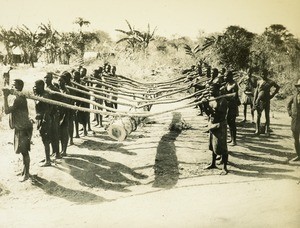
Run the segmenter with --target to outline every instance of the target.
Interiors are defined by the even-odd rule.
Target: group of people
[[[4,110],[6,114],[10,114],[10,128],[15,129],[14,140],[15,153],[22,153],[24,166],[21,181],[27,180],[29,176],[30,159],[29,155],[33,126],[35,121],[45,149],[45,158],[42,167],[51,166],[51,150],[56,159],[66,156],[68,143],[73,144],[73,136],[75,130],[75,138],[79,137],[79,124],[82,124],[83,135],[87,135],[87,131],[91,131],[90,116],[89,112],[75,110],[69,107],[74,106],[89,109],[91,104],[82,100],[92,100],[89,88],[101,91],[108,99],[95,98],[95,102],[101,105],[105,104],[107,111],[117,108],[118,91],[104,82],[111,79],[118,89],[116,74],[116,67],[106,63],[88,75],[86,68],[81,66],[69,72],[65,71],[59,75],[49,72],[45,75],[44,80],[36,80],[33,89],[35,96],[42,98],[35,101],[36,116],[34,121],[29,118],[26,98],[21,93],[25,83],[19,79],[14,80],[13,84],[15,99],[12,105],[8,105],[8,97],[11,92],[8,88],[3,88],[4,100]],[[252,121],[254,123],[254,111],[256,111],[255,133],[258,137],[261,133],[270,134],[270,100],[278,93],[280,86],[269,78],[270,72],[266,69],[261,70],[261,80],[254,76],[251,69],[240,78],[234,71],[223,68],[220,71],[216,68],[206,67],[206,73],[201,66],[185,72],[189,85],[194,88],[197,95],[196,102],[202,116],[204,112],[208,116],[209,148],[212,152],[212,160],[207,169],[215,169],[218,158],[223,166],[222,174],[227,174],[228,152],[228,143],[234,147],[237,143],[237,132],[236,119],[239,114],[239,106],[243,105],[244,117],[243,122],[247,122],[247,106],[250,106]],[[288,112],[292,119],[292,129],[297,156],[294,160],[299,162],[300,158],[299,136],[300,132],[300,81],[296,84],[297,94],[288,103]],[[102,115],[97,113],[94,118],[98,125],[102,127]],[[264,110],[266,123],[263,132],[261,125],[261,117]],[[52,104],[42,99],[57,101],[66,104],[62,106],[57,103]],[[230,138],[227,142],[227,126],[229,127]],[[53,83],[53,77],[58,77],[57,83]],[[94,109],[103,109],[95,106]],[[84,99],[73,99],[79,97]]]
[[[231,143],[232,147],[237,144],[236,139],[237,130],[236,123],[236,118],[239,114],[239,106],[242,105],[244,106],[243,110],[244,118],[242,122],[247,122],[247,106],[250,106],[251,111],[252,123],[255,123],[255,128],[254,135],[258,136],[264,132],[268,137],[270,133],[270,100],[280,91],[280,86],[274,81],[270,79],[271,72],[267,69],[262,69],[260,79],[253,75],[252,69],[242,75],[238,75],[231,71],[224,68],[220,71],[216,68],[206,67],[206,74],[201,66],[195,67],[191,67],[190,70],[182,73],[187,74],[187,81],[194,90],[198,107],[200,111],[199,115],[203,115],[203,111],[208,116],[209,142],[209,148],[212,152],[212,162],[207,168],[209,169],[216,168],[216,161],[219,157],[223,166],[222,174],[227,174],[227,168],[228,154],[227,143]],[[288,112],[292,119],[291,125],[297,157],[291,160],[296,161],[300,161],[300,147],[299,143],[300,121],[300,81],[295,85],[297,89],[297,94],[288,102]],[[261,126],[261,119],[263,111],[265,114],[265,125]],[[227,124],[229,128],[230,140],[227,140]],[[256,119],[253,117],[256,110]]]
[[[10,128],[14,129],[14,149],[16,154],[22,154],[24,166],[21,177],[21,181],[25,181],[29,178],[30,156],[29,157],[33,127],[33,123],[35,123],[40,134],[41,139],[44,146],[45,158],[42,162],[41,167],[51,166],[51,156],[54,155],[57,160],[67,155],[67,149],[68,143],[73,144],[73,136],[75,128],[75,138],[79,138],[79,124],[82,124],[83,130],[83,134],[87,136],[87,130],[91,131],[90,120],[90,113],[88,112],[73,110],[70,106],[75,106],[90,109],[90,104],[79,99],[71,99],[75,97],[83,98],[91,100],[89,93],[83,93],[84,89],[80,86],[96,86],[101,87],[101,84],[92,85],[91,80],[93,78],[104,81],[104,76],[114,76],[116,72],[116,66],[112,67],[107,63],[97,69],[95,69],[92,74],[87,75],[87,69],[81,66],[77,69],[70,72],[66,71],[59,75],[50,72],[46,73],[43,80],[36,80],[33,87],[33,92],[36,97],[35,102],[35,109],[36,113],[35,120],[30,119],[28,111],[28,106],[26,97],[22,93],[24,82],[20,79],[15,79],[12,84],[12,89],[7,87],[3,88],[4,102],[4,112],[9,115]],[[102,127],[102,115],[96,113],[95,120]],[[15,98],[11,104],[7,101],[10,94],[14,94]],[[117,108],[117,104],[106,102],[107,106]],[[57,83],[53,83],[53,79],[56,75],[58,78]],[[60,102],[51,104],[45,99]],[[104,103],[98,99],[97,103]],[[66,105],[61,105],[63,103]]]

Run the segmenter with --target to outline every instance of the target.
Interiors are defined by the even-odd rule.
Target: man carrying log
[[[69,121],[68,130],[70,142],[70,145],[72,145],[74,144],[73,139],[74,130],[75,116],[75,111],[70,109],[69,112]],[[64,75],[65,86],[66,85],[70,87],[74,87],[73,86],[71,82],[72,76],[70,72],[66,71],[65,71],[61,74]],[[75,92],[68,90],[70,95],[75,95]],[[72,104],[74,104],[74,101],[69,99],[69,102]]]
[[[55,154],[56,158],[60,158],[61,157],[59,151],[59,107],[54,105],[53,105],[51,109],[50,116],[52,119],[52,123],[50,127],[51,140],[52,154]],[[46,84],[46,89],[50,94],[50,98],[54,100],[59,101],[61,100],[61,97],[55,94],[51,94],[51,91],[58,92],[60,92],[58,87],[54,86],[52,82],[53,78],[53,74],[49,72],[48,72],[44,78],[45,86]]]
[[[225,175],[228,173],[227,164],[228,160],[227,137],[227,123],[226,119],[227,111],[227,102],[225,98],[221,98],[210,101],[206,98],[203,98],[202,100],[205,113],[209,116],[208,131],[209,129],[209,148],[212,152],[212,161],[210,165],[205,169],[213,169],[217,168],[216,161],[217,155],[221,155],[223,165],[223,169],[220,175]],[[210,94],[210,98],[214,99],[220,95],[219,90],[220,92],[220,85],[217,83],[212,83],[209,88]]]
[[[89,114],[88,112],[76,111],[75,123],[76,137],[79,137],[79,123],[82,124],[83,128],[83,132],[84,136],[87,136],[87,126],[89,119]],[[80,107],[89,108],[89,104],[81,101],[75,101],[74,105]],[[83,84],[81,80],[79,72],[75,72],[74,75],[74,81],[79,84]],[[75,96],[77,96],[83,98],[89,99],[89,95],[84,94],[79,92],[76,92]],[[77,88],[80,89],[82,88]]]
[[[69,126],[70,114],[70,110],[66,108],[62,107],[60,107],[59,114],[59,137],[61,144],[61,150],[62,148],[61,155],[63,156],[67,156],[67,149],[69,138]],[[64,74],[62,74],[59,79],[59,88],[61,93],[70,95],[70,91],[66,88],[66,75]],[[63,96],[61,101],[68,104],[72,104],[71,103],[70,99],[64,97]]]
[[[115,85],[115,87],[116,91],[113,91],[112,94],[112,100],[117,101],[118,97],[118,90],[119,86],[118,81],[118,77],[116,75],[116,66],[113,66],[111,69],[111,74],[110,74],[113,78],[114,79],[116,80]],[[117,110],[118,106],[119,105],[115,102],[112,102],[112,107]]]
[[[44,167],[51,166],[50,151],[50,145],[52,137],[51,127],[53,120],[53,119],[50,114],[52,110],[50,109],[52,109],[51,105],[41,101],[35,101],[36,116],[37,126],[37,130],[39,130],[42,141],[44,146],[45,154],[45,163],[40,167]],[[51,99],[50,95],[44,88],[44,81],[40,80],[37,80],[33,88],[33,91],[36,96],[39,96],[47,99]]]
[[[29,173],[30,165],[30,158],[29,154],[31,141],[32,133],[33,128],[32,123],[29,118],[27,101],[25,96],[16,95],[16,97],[11,107],[8,104],[8,97],[10,94],[10,90],[6,88],[3,89],[4,101],[4,110],[5,114],[10,114],[10,119],[9,123],[11,129],[15,129],[14,134],[14,150],[16,154],[22,154],[23,160],[23,169],[22,176],[20,180],[22,182],[28,180],[30,175]],[[23,91],[24,82],[20,79],[16,79],[13,83],[13,88],[17,91]]]
[[[95,113],[95,117],[96,125],[94,126],[98,126],[103,127],[103,118],[102,114],[98,113]],[[100,66],[98,70],[98,74],[96,74],[95,78],[99,80],[99,81],[103,81],[103,67]],[[105,87],[99,83],[96,83],[94,84],[95,88],[102,89]],[[97,98],[95,98],[95,102],[96,102],[101,105],[103,105],[103,99]],[[95,106],[95,109],[101,110],[101,111],[104,109]],[[97,94],[104,97],[105,97],[105,95],[100,93]]]
[[[223,88],[225,92],[225,94],[235,93],[236,95],[227,99],[228,104],[227,121],[229,128],[230,136],[230,140],[227,142],[230,142],[233,147],[237,144],[236,141],[237,131],[236,122],[236,118],[239,114],[239,106],[241,103],[238,94],[238,86],[236,82],[233,77],[233,73],[232,71],[228,71],[224,79],[226,83]]]

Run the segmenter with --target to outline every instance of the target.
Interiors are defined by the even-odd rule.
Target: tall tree
[[[228,26],[223,34],[216,43],[218,52],[222,61],[224,65],[229,66],[235,69],[245,69],[249,67],[250,49],[253,39],[255,36],[254,34],[241,27],[237,26]]]
[[[134,51],[139,51],[141,50],[145,52],[148,47],[150,42],[154,40],[154,36],[156,29],[156,27],[152,32],[148,23],[147,30],[148,31],[141,31],[134,29],[126,19],[126,21],[127,25],[129,29],[128,31],[123,30],[119,29],[116,29],[116,31],[120,32],[126,35],[126,36],[117,41],[117,44],[122,42],[126,42],[128,47],[132,49]]]
[[[33,68],[34,66],[34,62],[36,62],[38,58],[38,55],[42,46],[42,42],[37,32],[36,31],[32,32],[29,28],[24,25],[21,27],[17,27],[16,35],[18,36],[18,42],[15,43],[15,45],[20,47],[23,51],[24,55],[24,62],[26,63],[30,63]]]
[[[5,64],[9,64],[13,63],[12,54],[12,49],[14,46],[14,40],[16,39],[15,34],[13,31],[13,29],[8,29],[8,30],[2,27],[0,27],[0,41],[3,42],[4,45],[7,53],[6,53],[4,61],[5,61]]]
[[[75,19],[74,23],[78,25],[79,25],[79,35],[80,36],[76,37],[76,42],[77,46],[80,51],[80,56],[82,59],[83,61],[83,58],[85,50],[87,39],[86,41],[86,36],[84,36],[84,34],[82,30],[83,26],[88,26],[90,23],[90,21],[88,21],[82,18],[83,17],[79,17]]]
[[[40,32],[39,30],[38,34],[39,38],[43,47],[41,51],[45,52],[47,63],[54,63],[55,61],[57,52],[58,44],[60,37],[59,33],[54,29],[53,28],[50,22],[47,25],[42,23],[39,27]]]

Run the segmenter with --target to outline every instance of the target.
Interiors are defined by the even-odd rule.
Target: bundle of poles
[[[189,99],[194,98],[203,94],[204,90],[200,90],[192,94],[176,99],[166,98],[171,96],[188,90],[192,86],[191,81],[182,85],[186,77],[180,77],[170,81],[147,83],[137,81],[121,75],[114,76],[104,76],[105,81],[92,77],[84,81],[87,83],[83,85],[72,81],[73,86],[66,86],[69,90],[87,95],[95,98],[95,100],[53,91],[49,91],[50,93],[76,101],[84,102],[90,104],[94,108],[89,108],[81,107],[58,101],[37,96],[29,92],[19,92],[12,89],[11,94],[25,96],[26,98],[74,110],[85,112],[111,116],[114,117],[106,129],[110,137],[119,141],[125,140],[130,133],[136,130],[138,125],[147,117],[151,117],[173,112],[182,109],[201,104],[201,101],[196,102],[193,100],[184,105],[158,112],[150,112],[150,108],[145,111],[145,108],[153,105],[162,104],[174,103]],[[128,111],[123,111],[110,107],[108,107],[95,101],[96,100],[100,100],[128,107]],[[230,97],[235,95],[235,93],[231,94],[227,94],[213,99],[218,99],[222,97]],[[203,79],[196,83],[204,83],[208,79]]]

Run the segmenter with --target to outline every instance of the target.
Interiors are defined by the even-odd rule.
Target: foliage
[[[29,28],[24,25],[21,27],[17,27],[17,32],[16,30],[15,35],[16,39],[14,44],[15,46],[19,46],[23,51],[24,57],[24,63],[30,63],[33,68],[34,66],[34,62],[36,62],[38,58],[38,55],[42,46],[42,41],[37,32],[36,31],[32,32]]]
[[[126,35],[126,36],[117,41],[117,44],[122,42],[126,42],[128,47],[134,52],[137,51],[141,51],[145,52],[148,47],[150,43],[150,42],[154,40],[154,36],[156,29],[156,28],[151,32],[150,26],[148,23],[147,30],[148,31],[141,31],[134,29],[127,20],[126,20],[129,30],[127,31],[119,29],[116,29],[116,31],[120,32]]]
[[[39,29],[38,36],[41,41],[42,46],[41,51],[46,55],[46,59],[47,63],[54,63],[57,57],[57,51],[59,47],[58,45],[59,43],[60,38],[60,34],[54,29],[53,28],[50,22],[46,25],[42,23],[39,27]]]
[[[245,29],[238,26],[229,26],[222,35],[217,36],[207,37],[203,46],[202,50],[212,47],[214,51],[219,57],[222,63],[225,67],[229,67],[235,69],[245,69],[249,67],[250,48],[252,43],[252,41],[255,35],[253,33],[249,32]]]
[[[12,28],[8,30],[2,27],[0,27],[0,41],[3,42],[6,50],[7,54],[6,53],[5,63],[11,64],[12,62],[12,49],[14,45],[14,40],[16,39],[15,34]]]
[[[88,21],[81,17],[77,17],[74,22],[74,23],[79,25],[80,27],[80,31],[81,31],[83,26],[88,26],[90,23],[90,21]]]

